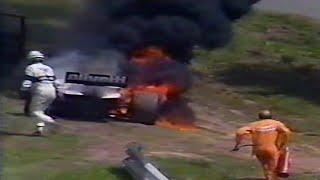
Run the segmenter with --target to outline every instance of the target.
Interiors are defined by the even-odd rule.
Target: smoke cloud
[[[175,60],[187,62],[191,59],[193,47],[196,45],[206,49],[210,49],[225,46],[232,38],[232,22],[246,14],[250,11],[252,5],[259,0],[165,0],[91,0],[85,12],[80,17],[74,28],[79,34],[76,42],[78,48],[86,50],[95,49],[115,49],[127,55],[138,49],[153,46],[159,46],[169,53]]]
[[[83,53],[79,51],[73,51],[65,53],[62,53],[54,57],[49,59],[46,63],[55,69],[55,73],[58,79],[64,80],[66,72],[78,72],[92,74],[109,74],[116,75],[122,73],[122,65],[125,60],[123,56],[115,51],[109,51],[105,50],[98,53],[92,54]]]
[[[207,49],[212,49],[224,46],[232,39],[232,22],[246,14],[250,11],[251,7],[258,0],[88,0],[85,10],[77,17],[77,21],[73,24],[70,42],[70,49],[77,49],[77,51],[62,54],[48,61],[56,71],[58,78],[64,79],[65,72],[70,71],[75,71],[85,73],[110,74],[124,74],[128,76],[129,80],[129,86],[135,87],[141,85],[172,85],[181,91],[179,93],[183,92],[191,86],[192,76],[187,67],[187,63],[191,60],[193,52],[195,46]],[[171,117],[176,121],[176,119],[189,120],[194,120],[193,113],[186,102],[181,96],[169,100],[158,114]],[[132,59],[134,52],[149,48],[154,47],[164,50],[171,57],[169,62],[164,59],[148,59],[148,62],[154,61],[151,66],[140,66],[126,60]]]

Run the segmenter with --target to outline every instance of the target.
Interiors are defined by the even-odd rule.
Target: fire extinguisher
[[[287,148],[283,149],[280,155],[278,163],[277,170],[278,176],[282,178],[286,178],[289,177],[289,169],[291,164],[291,160],[290,156],[289,147],[285,147]]]

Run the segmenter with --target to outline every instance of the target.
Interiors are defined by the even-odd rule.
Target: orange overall
[[[253,155],[255,155],[261,163],[264,171],[265,176],[267,180],[273,180],[277,179],[278,173],[280,173],[278,167],[282,162],[279,163],[279,158],[285,153],[287,153],[288,147],[287,147],[289,139],[290,134],[290,130],[282,123],[278,121],[270,119],[266,119],[268,120],[263,120],[251,123],[248,125],[239,129],[236,133],[236,147],[238,147],[244,139],[250,137],[252,141],[253,145]]]

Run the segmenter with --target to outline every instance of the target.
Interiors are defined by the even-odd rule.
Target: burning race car
[[[137,122],[147,124],[154,124],[157,118],[158,111],[160,110],[161,105],[164,100],[164,96],[156,91],[150,86],[147,92],[144,87],[140,92],[139,88],[128,88],[128,78],[125,76],[119,76],[96,74],[82,74],[78,72],[67,72],[65,76],[64,82],[61,82],[57,89],[58,97],[49,109],[49,113],[56,116],[80,117],[101,118],[111,117],[128,121]]]
[[[58,86],[58,97],[48,111],[49,114],[60,117],[86,117],[86,119],[100,118],[105,118],[110,117],[130,122],[148,124],[154,124],[160,120],[165,119],[175,119],[172,114],[180,114],[175,112],[181,106],[181,96],[187,90],[190,85],[189,80],[190,79],[188,69],[183,65],[172,60],[168,55],[158,48],[151,47],[138,51],[132,55],[130,60],[125,59],[123,65],[119,59],[109,53],[101,57],[99,56],[90,59],[90,66],[83,61],[79,60],[81,56],[63,56],[63,58],[51,59],[52,66],[55,67],[61,85]],[[67,67],[61,67],[62,64]],[[163,118],[168,116],[171,118]]]

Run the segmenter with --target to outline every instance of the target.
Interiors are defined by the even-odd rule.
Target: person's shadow
[[[133,180],[133,179],[128,172],[128,170],[127,172],[124,168],[112,167],[107,169],[109,170],[108,171],[114,175],[120,180]]]
[[[7,114],[18,117],[29,117],[25,114],[20,112],[8,112]]]
[[[33,137],[39,137],[39,136],[32,134],[24,133],[10,132],[4,131],[0,131],[0,135],[1,137],[10,136],[18,136]]]

